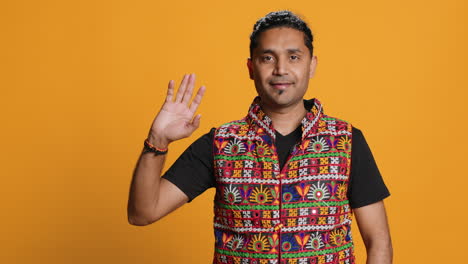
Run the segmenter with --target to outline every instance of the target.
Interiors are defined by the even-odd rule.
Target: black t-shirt
[[[190,145],[164,174],[162,177],[170,181],[174,184],[189,197],[189,202],[209,188],[214,187],[216,183],[214,173],[213,141],[215,128],[212,128],[209,132],[203,135]],[[351,208],[357,208],[382,200],[390,195],[379,171],[370,149],[361,131],[353,126],[352,130],[351,167],[350,180],[347,193]],[[301,138],[301,124],[296,129],[296,130],[284,136],[276,131],[276,146],[280,162],[280,167],[283,167],[292,148]]]

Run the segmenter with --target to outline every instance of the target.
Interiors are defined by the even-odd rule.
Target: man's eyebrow
[[[260,53],[263,54],[270,53],[274,53],[274,51],[270,49],[263,49],[265,50],[261,50]]]
[[[304,52],[300,49],[296,48],[290,48],[292,49],[287,49],[288,53],[302,53]],[[265,49],[259,52],[262,54],[271,53],[273,53],[274,55],[275,51],[271,49]]]
[[[304,52],[300,49],[288,49],[288,53],[302,53]]]

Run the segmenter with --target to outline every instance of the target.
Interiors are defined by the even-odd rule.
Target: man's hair
[[[282,11],[269,12],[266,16],[261,18],[257,21],[253,27],[253,31],[250,36],[250,57],[252,57],[253,51],[258,45],[258,38],[261,33],[269,29],[281,27],[287,27],[295,29],[300,31],[304,33],[304,43],[308,48],[312,58],[313,52],[313,36],[311,31],[306,22],[296,15],[290,11],[286,10],[280,10]]]

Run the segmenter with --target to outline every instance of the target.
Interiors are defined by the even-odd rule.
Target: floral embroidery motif
[[[345,137],[341,137],[338,141],[337,148],[349,152],[351,151],[351,140],[347,137],[349,136],[343,136]]]
[[[308,245],[307,243],[307,248],[317,250],[323,247],[324,247],[324,245],[323,241],[319,232],[314,232],[316,233],[312,234],[311,235]]]
[[[313,200],[324,200],[328,198],[330,194],[324,183],[317,182],[319,183],[316,184],[311,186],[310,190],[308,194],[308,199]]]
[[[264,236],[260,234],[256,234],[258,235],[254,235],[253,238],[249,244],[249,249],[255,251],[255,252],[259,252],[268,251],[270,247],[267,237]]]
[[[322,137],[317,136],[316,138],[311,140],[311,145],[310,143],[306,151],[312,152],[316,152],[316,153],[328,151],[329,149],[329,147],[325,139]]]
[[[250,197],[250,202],[255,203],[263,204],[265,203],[269,203],[273,200],[272,199],[271,191],[267,188],[262,185],[259,187],[255,187],[255,188]]]
[[[242,153],[246,151],[246,148],[245,148],[243,143],[237,139],[233,139],[235,140],[229,142],[225,148],[225,150],[224,150],[226,154],[231,154],[233,155]]]
[[[232,204],[240,202],[242,199],[240,195],[239,190],[231,185],[229,187],[225,187],[225,201]]]
[[[235,235],[232,240],[228,242],[227,247],[233,250],[241,249],[243,246],[244,242],[244,238],[240,235]]]

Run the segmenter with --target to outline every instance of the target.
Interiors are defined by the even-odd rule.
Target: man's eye
[[[271,61],[272,59],[272,57],[270,56],[264,56],[263,59],[263,61]]]
[[[293,55],[292,54],[291,59],[295,60],[299,59],[299,57],[295,55]]]

